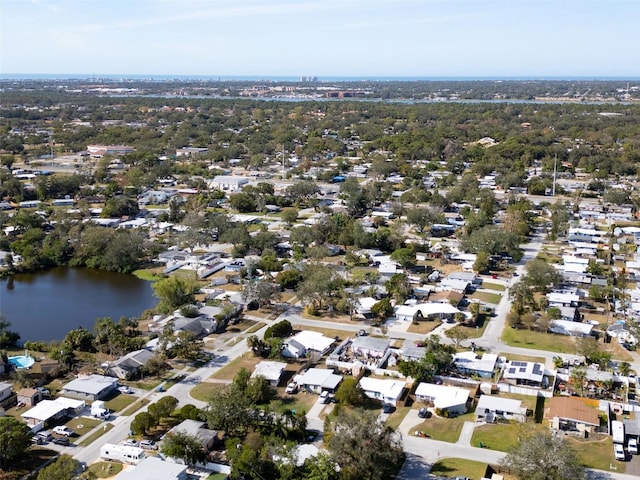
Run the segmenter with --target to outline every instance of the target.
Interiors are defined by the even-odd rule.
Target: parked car
[[[46,441],[44,438],[37,435],[35,435],[30,439],[33,444],[40,445],[45,443]]]
[[[66,437],[72,436],[74,433],[74,431],[68,427],[63,425],[64,426],[57,426],[53,428],[53,432],[57,434],[62,435]]]
[[[141,440],[139,443],[139,447],[148,450],[157,450],[158,446],[156,442],[152,440],[148,440],[144,439],[146,440]]]
[[[638,444],[637,439],[633,438],[630,438],[627,446],[629,453],[632,454],[637,455],[638,453]]]
[[[292,382],[288,384],[285,390],[286,393],[289,394],[293,394],[297,393],[298,389],[298,385],[294,382]]]
[[[46,430],[42,430],[38,432],[35,435],[43,439],[45,442],[53,439],[52,433]]]
[[[357,336],[367,336],[368,334],[367,330],[361,329],[357,331]]]
[[[123,394],[132,394],[134,393],[132,389],[130,387],[126,386],[120,386],[118,389],[119,392]]]
[[[393,404],[385,403],[382,408],[383,413],[392,413],[395,411],[395,407]]]
[[[430,418],[431,416],[431,412],[425,407],[421,407],[418,412],[418,416],[421,418]]]
[[[327,391],[323,391],[320,395],[319,399],[320,403],[325,404],[329,403],[330,401],[329,392]]]
[[[125,446],[138,447],[139,445],[138,441],[137,441],[133,439],[128,439],[123,442],[124,447]]]
[[[44,387],[36,387],[35,390],[36,390],[42,394],[44,396],[50,396],[50,390]]]
[[[70,445],[70,441],[68,437],[64,436],[62,437],[57,437],[53,439],[53,443],[63,446],[68,446]]]
[[[623,447],[621,444],[615,443],[614,446],[614,456],[616,460],[625,461],[626,459],[626,455]]]

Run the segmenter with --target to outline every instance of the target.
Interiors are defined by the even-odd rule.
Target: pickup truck
[[[57,426],[52,429],[54,433],[68,437],[73,435],[74,431],[68,427],[66,426]]]

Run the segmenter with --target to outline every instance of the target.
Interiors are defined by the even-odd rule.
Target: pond
[[[11,324],[9,329],[19,333],[22,341],[41,341],[62,340],[67,332],[81,326],[92,331],[96,318],[110,317],[116,322],[122,317],[137,317],[157,303],[150,283],[134,276],[84,268],[69,268],[61,267],[32,274],[20,274],[3,278],[0,282],[0,311]]]

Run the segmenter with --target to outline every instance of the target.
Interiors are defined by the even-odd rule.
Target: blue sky
[[[220,0],[0,0],[0,73],[197,75],[330,76],[412,76],[416,77],[459,76],[490,77],[592,77],[615,76],[640,77],[640,0]]]

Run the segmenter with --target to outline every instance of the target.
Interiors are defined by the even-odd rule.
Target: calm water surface
[[[46,341],[63,339],[67,332],[80,326],[92,330],[96,319],[102,317],[110,317],[116,322],[122,317],[137,317],[145,310],[154,306],[157,302],[151,287],[151,283],[141,280],[134,276],[82,268],[60,268],[33,274],[20,274],[0,280],[0,310],[11,323],[10,329],[21,334],[21,340]]]

